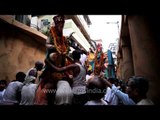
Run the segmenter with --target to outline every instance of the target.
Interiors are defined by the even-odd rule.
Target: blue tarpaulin
[[[107,51],[108,57],[108,77],[115,78],[116,77],[115,72],[114,60],[112,54],[111,50],[109,50]]]

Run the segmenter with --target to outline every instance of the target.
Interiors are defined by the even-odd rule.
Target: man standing
[[[69,63],[71,59],[66,59],[70,57],[67,56],[69,52],[69,46],[66,39],[63,35],[63,29],[65,21],[64,15],[56,15],[58,16],[54,16],[53,19],[55,26],[51,26],[50,30],[50,34],[46,42],[46,46],[47,50],[46,59],[50,62],[57,67],[62,67]],[[38,86],[36,93],[35,102],[35,104],[42,105],[54,104],[54,97],[56,93],[54,92],[49,92],[60,88],[66,86],[71,87],[69,86],[68,85],[68,81],[66,80],[70,80],[66,72],[58,72],[53,69],[53,68],[46,64],[45,67],[45,68],[41,75],[41,81]],[[63,81],[63,82],[60,81],[64,80]]]
[[[24,80],[26,76],[27,75],[23,72],[18,72],[16,75],[16,80],[11,81],[8,85],[4,93],[4,97],[3,95],[4,99],[4,104],[19,104],[21,99],[21,92],[23,85]]]
[[[38,77],[38,71],[41,71],[44,65],[43,62],[39,61],[36,61],[35,64],[35,66],[27,71],[26,76],[26,77],[30,74],[36,78]]]

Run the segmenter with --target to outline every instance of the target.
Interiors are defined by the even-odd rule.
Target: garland
[[[60,56],[59,55],[58,60],[55,61],[57,66],[60,67],[62,67],[58,65],[61,65],[62,57],[64,57],[64,56],[61,55],[65,55],[65,61],[65,66],[71,64],[71,60],[68,58],[66,54],[68,54],[69,50],[69,44],[67,43],[65,43],[65,37],[63,36],[57,36],[55,28],[52,26],[50,30],[51,35],[53,38],[53,42],[56,49]],[[58,80],[62,79],[64,76],[67,76],[67,80],[70,73],[70,75],[72,75],[72,71],[65,71],[67,72],[62,73],[64,72],[61,73],[57,72],[54,73],[54,78]]]
[[[98,51],[96,51],[95,60],[94,65],[95,63],[94,68],[94,73],[95,75],[99,75],[102,69],[103,64],[104,56],[103,52],[99,53],[102,54],[100,56],[100,60],[98,62]]]
[[[67,43],[65,46],[65,37],[64,36],[60,37],[60,39],[59,38],[56,33],[54,27],[52,26],[50,30],[52,36],[54,41],[53,41],[56,49],[60,55],[61,54],[66,55],[69,51],[69,46]],[[59,43],[58,45],[58,42],[60,40],[62,41],[62,44]]]

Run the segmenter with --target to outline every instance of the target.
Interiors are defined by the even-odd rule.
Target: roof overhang
[[[0,15],[0,20],[7,24],[8,24],[15,27],[16,28],[31,36],[36,40],[41,43],[44,44],[45,44],[47,37],[48,36],[46,36],[40,32],[22,23],[16,20],[10,15]]]

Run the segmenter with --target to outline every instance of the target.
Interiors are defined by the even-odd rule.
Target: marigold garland
[[[66,55],[69,51],[69,45],[67,44],[65,44],[65,38],[63,35],[61,38],[62,44],[59,43],[59,45],[57,44],[58,42],[58,40],[60,40],[56,33],[55,28],[52,26],[50,30],[52,36],[54,41],[53,41],[56,49],[60,55],[61,54]]]
[[[100,60],[98,62],[98,51],[96,51],[95,59],[94,64],[95,64],[94,67],[94,74],[99,75],[102,69],[104,58],[104,53],[103,52],[99,53],[102,54],[100,56]]]

